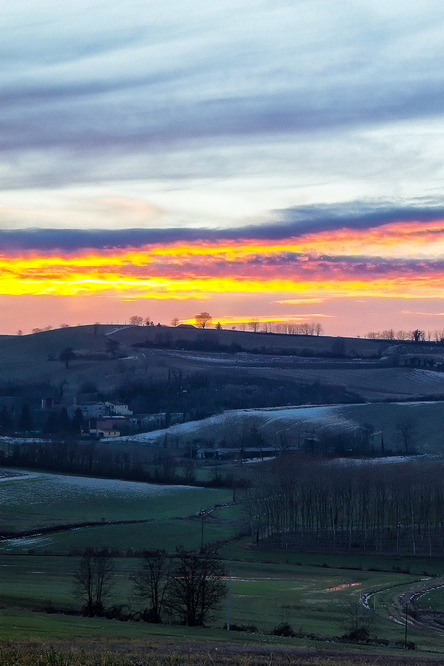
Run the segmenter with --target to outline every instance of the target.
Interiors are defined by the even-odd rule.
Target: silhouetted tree
[[[210,314],[207,312],[202,312],[200,313],[195,315],[195,319],[197,326],[203,329],[205,328],[207,324],[211,322],[212,318]]]
[[[411,334],[412,340],[416,343],[422,341],[424,341],[425,337],[425,332],[419,329],[414,329]]]
[[[69,367],[70,361],[74,360],[76,357],[72,347],[66,347],[59,355],[59,360],[65,364],[65,368],[68,369]]]
[[[205,548],[201,555],[194,555],[179,550],[177,554],[177,563],[171,578],[168,594],[168,606],[180,619],[186,626],[201,626],[212,617],[213,613],[226,593],[226,585],[223,579],[225,573],[221,562],[211,550]]]
[[[114,567],[112,559],[106,550],[99,551],[89,548],[85,552],[78,564],[76,571],[74,572],[75,594],[80,596],[84,601],[83,611],[90,617],[97,615],[103,615],[104,609],[104,601],[109,594],[114,583]]]
[[[22,408],[21,413],[19,419],[19,429],[23,431],[27,431],[31,429],[33,424],[30,408],[28,403],[25,403]]]
[[[83,428],[84,422],[84,420],[83,415],[81,410],[78,406],[74,413],[72,420],[72,429],[74,433],[80,434]]]
[[[404,448],[406,454],[412,453],[412,445],[416,430],[415,424],[413,420],[409,418],[407,418],[397,424],[397,429],[400,435]]]
[[[340,612],[345,624],[345,628],[347,632],[346,636],[354,640],[368,640],[369,636],[369,632],[375,616],[372,612],[361,603],[359,599],[350,598],[350,599],[342,604]]]
[[[7,434],[12,431],[13,427],[13,421],[9,409],[5,406],[1,409],[0,416],[0,430],[1,434]]]
[[[144,614],[147,620],[154,623],[162,623],[162,610],[167,590],[170,580],[170,565],[164,550],[158,550],[153,553],[148,553],[144,555],[143,561],[141,566],[137,572],[131,576],[135,593],[141,599],[148,602],[149,606],[145,610]]]

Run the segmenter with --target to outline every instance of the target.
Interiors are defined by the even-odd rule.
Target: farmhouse
[[[127,419],[123,416],[116,416],[111,418],[91,419],[89,426],[89,434],[94,435],[99,438],[119,437],[121,435],[122,427],[128,424]]]
[[[133,412],[129,410],[128,405],[120,402],[84,402],[80,403],[76,401],[75,403],[68,408],[68,415],[72,418],[76,411],[80,409],[84,420],[101,418],[113,416],[130,416]]]

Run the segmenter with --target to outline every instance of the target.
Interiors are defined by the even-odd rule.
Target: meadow
[[[75,645],[77,651],[86,646],[87,655],[96,649],[109,654],[108,661],[90,663],[125,663],[126,656],[115,657],[115,652],[144,655],[150,646],[160,663],[174,663],[178,650],[189,655],[190,663],[268,663],[272,654],[274,663],[289,661],[288,650],[316,651],[319,661],[301,663],[347,663],[337,655],[324,662],[318,652],[359,653],[362,657],[382,653],[388,659],[404,653],[405,625],[400,597],[421,587],[436,586],[444,580],[442,558],[398,558],[369,555],[330,555],[258,549],[247,536],[239,536],[246,517],[242,503],[233,504],[231,491],[182,487],[161,487],[125,482],[88,479],[32,472],[0,483],[0,506],[7,510],[7,525],[36,530],[35,536],[0,542],[0,641],[11,642],[53,645],[58,655]],[[73,574],[83,548],[91,546],[112,548],[117,580],[107,605],[122,605],[130,612],[140,610],[140,601],[133,595],[129,578],[138,566],[137,550],[165,547],[171,555],[178,545],[198,550],[203,536],[205,545],[214,542],[223,561],[230,593],[230,612],[226,596],[213,621],[204,629],[82,617],[79,613],[81,605],[73,590]],[[408,640],[416,643],[416,659],[434,659],[444,650],[444,638],[436,631],[408,619]],[[351,615],[357,607],[368,624],[373,643],[358,644],[339,638],[348,632]],[[59,516],[67,523],[106,518],[103,524],[38,535],[38,526],[54,527]],[[273,629],[288,623],[295,634],[292,638],[272,635]],[[120,521],[123,517],[149,522],[115,525],[106,521]],[[227,651],[223,661],[215,660],[215,649]],[[77,663],[71,655],[72,662],[43,661],[34,663]],[[440,596],[436,591],[434,605],[438,609]],[[231,632],[222,629],[229,619]]]

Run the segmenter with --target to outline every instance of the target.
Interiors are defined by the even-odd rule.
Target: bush
[[[351,641],[362,642],[367,642],[370,637],[368,629],[364,626],[360,626],[355,629],[349,633],[344,635],[343,638]]]
[[[294,631],[289,623],[281,623],[281,624],[274,628],[273,632],[272,630],[272,635],[287,637],[295,637],[296,635]]]
[[[258,632],[258,628],[256,626],[252,625],[244,625],[230,624],[230,631],[246,632],[251,633],[256,633]],[[226,622],[223,628],[223,629],[227,631],[227,626]]]

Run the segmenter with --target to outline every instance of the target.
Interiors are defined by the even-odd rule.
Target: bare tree
[[[211,619],[213,613],[226,593],[226,584],[223,579],[225,573],[221,562],[210,549],[204,549],[201,555],[193,555],[179,550],[177,554],[177,564],[171,579],[168,595],[168,604],[170,609],[177,614],[181,621],[188,626],[203,626],[207,620]]]
[[[419,329],[416,329],[411,332],[411,338],[415,343],[419,342],[424,341],[425,337],[425,332]]]
[[[207,312],[202,312],[200,313],[195,315],[195,317],[196,325],[201,328],[204,329],[208,323],[211,323],[212,318],[210,314]]]
[[[407,454],[412,453],[412,445],[416,432],[416,427],[414,422],[411,418],[406,418],[405,420],[398,422],[397,427],[399,434],[403,444],[405,453]]]
[[[173,327],[177,327],[179,323],[179,320],[176,316],[174,319],[173,317],[171,324]]]
[[[369,637],[369,632],[374,619],[374,614],[357,599],[350,598],[349,600],[341,605],[341,614],[344,619],[345,624],[345,628],[347,632],[347,637],[356,640],[367,640]]]
[[[148,602],[149,606],[144,612],[146,618],[149,622],[158,623],[162,623],[162,611],[166,594],[170,580],[170,567],[165,551],[158,550],[153,553],[145,553],[141,567],[137,572],[131,576],[135,593],[139,598]]]
[[[84,613],[91,617],[98,615],[102,615],[104,611],[104,600],[109,595],[114,583],[114,567],[112,559],[107,550],[97,551],[93,549],[87,549],[79,562],[74,574],[75,590],[76,596],[80,595],[85,602],[83,607]]]
[[[142,317],[138,315],[133,315],[135,316],[131,316],[129,320],[130,325],[135,326],[139,326],[143,325],[143,317]]]

